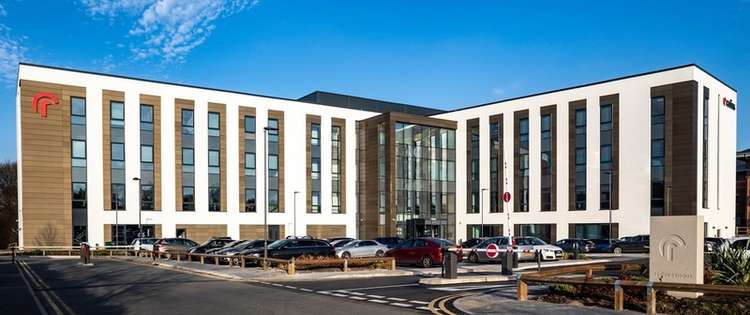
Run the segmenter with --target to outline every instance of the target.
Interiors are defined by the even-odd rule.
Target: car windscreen
[[[153,244],[155,243],[156,239],[140,239],[140,244],[144,245],[148,245]]]
[[[444,248],[447,247],[455,245],[451,241],[443,239],[433,239],[433,241],[437,243],[440,247]]]
[[[271,249],[275,249],[279,248],[289,242],[285,240],[278,240],[268,245],[268,248]]]

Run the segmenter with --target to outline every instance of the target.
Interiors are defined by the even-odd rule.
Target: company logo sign
[[[52,105],[56,105],[60,103],[59,98],[55,95],[49,92],[40,92],[33,95],[32,105],[32,109],[34,113],[39,113],[42,118],[47,118],[47,110],[48,106]]]
[[[676,249],[686,246],[686,241],[681,237],[675,234],[671,234],[659,240],[658,249],[660,256],[664,257],[666,261],[670,262],[674,261]]]
[[[730,108],[730,109],[734,110],[736,109],[736,105],[733,101],[732,99],[727,99],[725,96],[722,101],[723,105]]]

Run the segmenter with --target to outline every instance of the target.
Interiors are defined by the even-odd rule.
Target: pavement
[[[453,306],[462,313],[471,314],[540,314],[573,315],[621,314],[642,314],[640,313],[626,310],[624,311],[616,311],[598,307],[564,304],[557,304],[532,301],[517,301],[515,298],[515,290],[494,290],[480,294],[459,298],[453,302]]]

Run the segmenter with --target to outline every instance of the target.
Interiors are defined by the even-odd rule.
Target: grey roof
[[[423,116],[429,116],[438,114],[443,112],[442,110],[412,105],[379,100],[349,95],[322,91],[316,91],[297,99],[300,101],[317,104],[360,110],[370,111],[383,113],[390,112],[398,112]]]

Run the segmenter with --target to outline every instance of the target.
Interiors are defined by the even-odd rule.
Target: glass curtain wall
[[[86,119],[86,99],[72,96],[71,101],[71,160],[72,166],[71,170],[72,188],[73,245],[79,245],[83,242],[87,242],[87,186]]]

